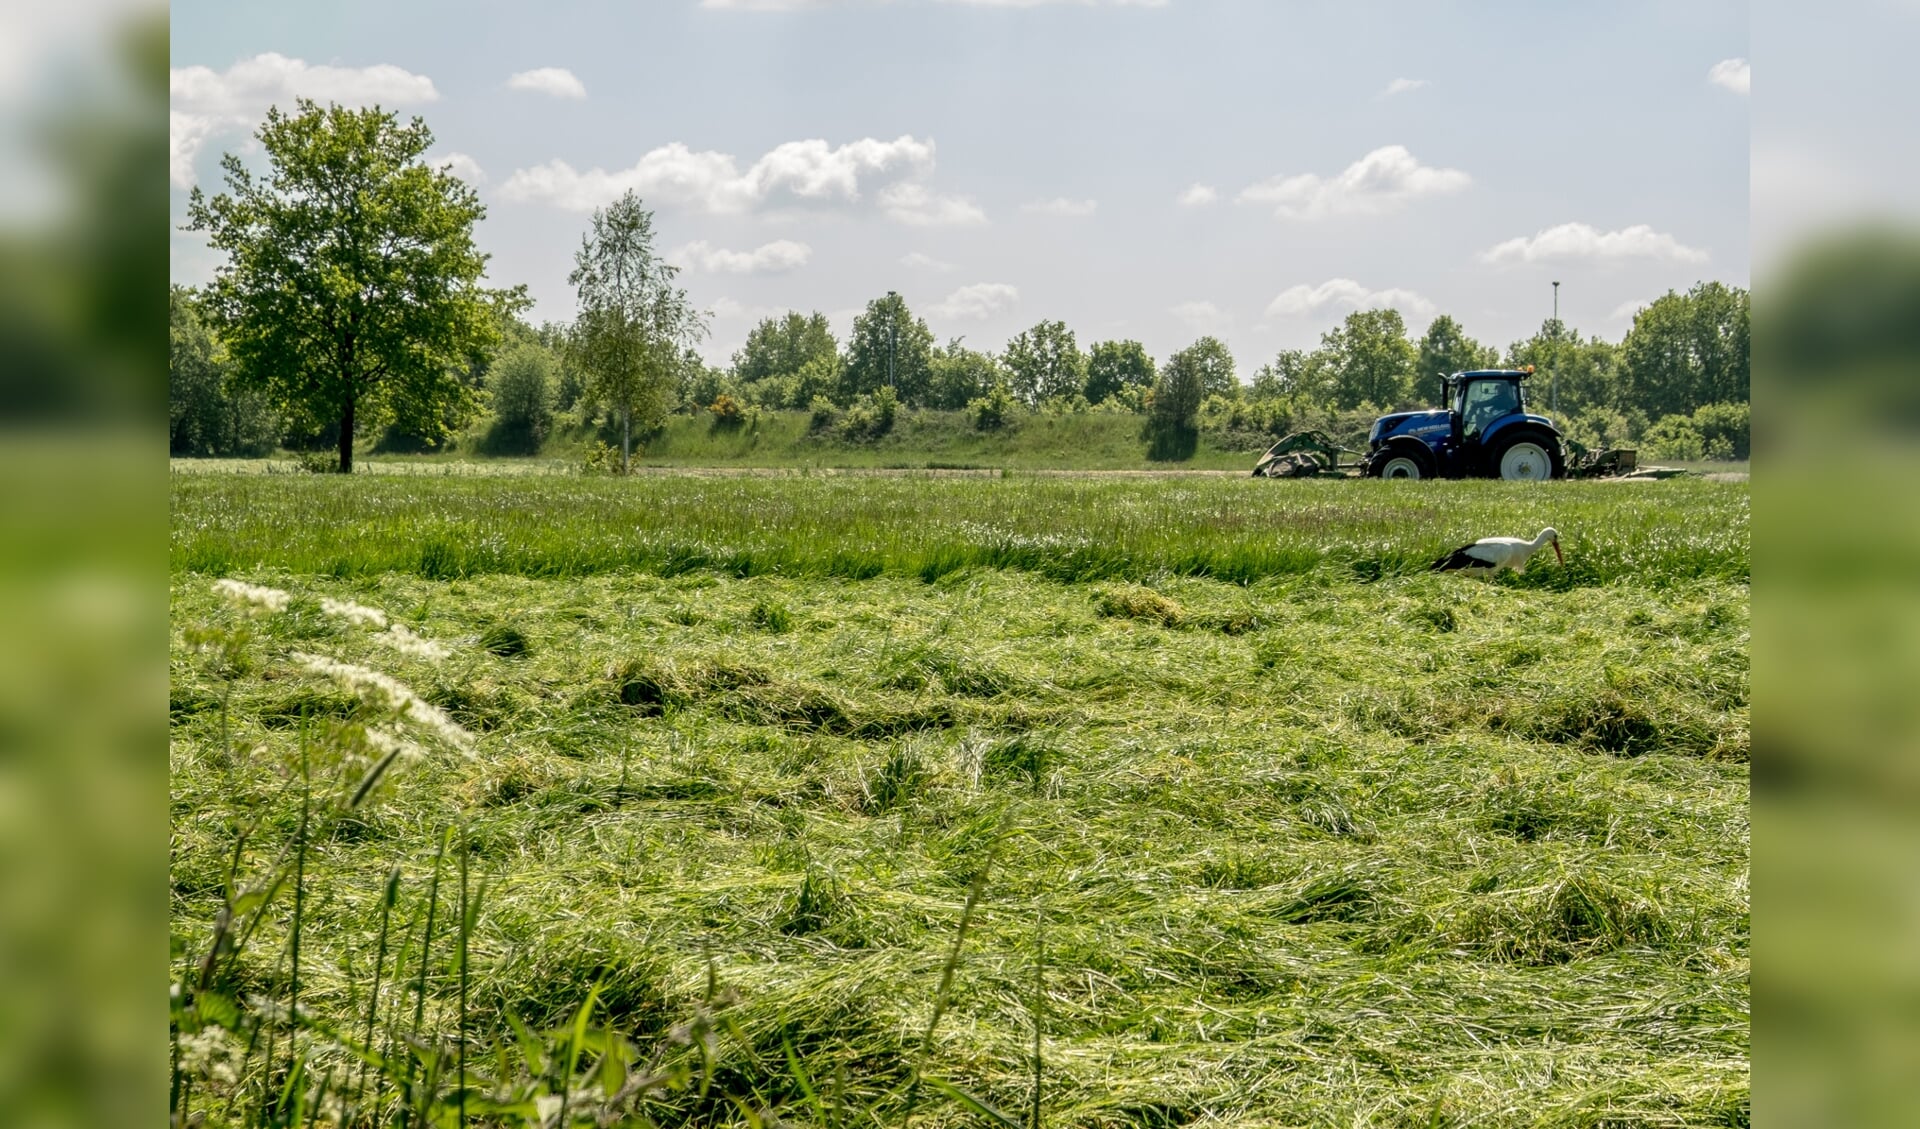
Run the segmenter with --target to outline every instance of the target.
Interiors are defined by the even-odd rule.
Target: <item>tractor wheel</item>
[[[1369,473],[1374,477],[1385,479],[1398,479],[1417,480],[1435,477],[1435,469],[1431,459],[1425,452],[1406,446],[1393,446],[1382,450],[1375,455],[1369,466]]]
[[[1538,431],[1526,430],[1505,439],[1491,461],[1500,479],[1511,481],[1540,481],[1565,477],[1565,467],[1560,445],[1551,436]]]

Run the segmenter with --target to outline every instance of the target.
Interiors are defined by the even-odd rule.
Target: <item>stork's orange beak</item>
[[[1561,565],[1564,567],[1564,555],[1556,538],[1551,544]]]

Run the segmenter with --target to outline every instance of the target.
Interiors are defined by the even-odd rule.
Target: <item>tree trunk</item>
[[[340,427],[339,444],[339,459],[338,472],[344,474],[351,474],[353,467],[353,450],[355,410],[355,400],[350,396],[344,406]]]
[[[622,455],[621,472],[623,476],[629,474],[630,442],[630,406],[623,405],[622,418]]]

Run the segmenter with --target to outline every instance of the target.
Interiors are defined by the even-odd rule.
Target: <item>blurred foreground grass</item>
[[[1782,1124],[1911,1125],[1917,1107],[1913,1079],[1920,1076],[1920,796],[1920,550],[1920,358],[1920,232],[1882,223],[1813,243],[1756,287],[1755,383],[1760,454],[1756,556],[1762,581],[1755,612],[1755,864],[1762,930],[1755,1055],[1761,1107]]]

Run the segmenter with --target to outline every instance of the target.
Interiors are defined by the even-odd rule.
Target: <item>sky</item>
[[[654,212],[658,250],[682,267],[681,284],[712,320],[702,353],[724,364],[759,319],[792,310],[826,312],[842,340],[865,302],[897,290],[939,338],[991,350],[1039,320],[1064,320],[1081,342],[1138,339],[1159,360],[1207,333],[1228,343],[1244,379],[1282,348],[1309,348],[1354,308],[1397,307],[1415,334],[1442,312],[1497,347],[1531,335],[1554,310],[1578,331],[1618,340],[1646,300],[1711,279],[1749,285],[1749,14],[1745,3],[1269,3],[1193,0],[671,0],[525,5],[339,1],[322,5],[173,4],[169,134],[171,213],[183,224],[191,186],[219,192],[222,153],[260,160],[253,134],[269,106],[304,96],[422,115],[437,139],[430,156],[475,184],[489,212],[475,230],[494,285],[527,285],[536,321],[570,319],[575,296],[565,280],[592,213],[631,187]],[[220,262],[198,233],[171,234],[171,280],[200,285]]]

